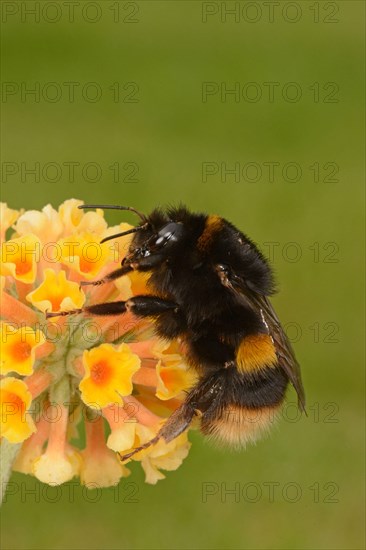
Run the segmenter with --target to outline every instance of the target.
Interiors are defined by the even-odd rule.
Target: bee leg
[[[215,372],[214,374],[201,380],[197,386],[190,390],[185,401],[169,418],[154,438],[130,452],[124,455],[118,453],[121,461],[125,461],[137,453],[157,443],[162,438],[168,443],[176,438],[188,428],[192,421],[194,416],[201,416],[214,405],[215,405],[222,392],[222,384],[219,376]]]
[[[135,296],[126,301],[126,306],[127,310],[139,317],[148,317],[152,316],[155,317],[166,312],[170,310],[178,310],[179,308],[178,304],[172,301],[161,298],[156,296],[148,295],[146,296],[142,295],[140,296]]]
[[[112,315],[117,315],[125,313],[127,310],[125,301],[116,301],[118,302],[103,303],[72,310],[67,311],[53,312],[46,312],[46,319],[54,317],[71,315],[85,313],[83,314],[107,316]]]
[[[125,265],[111,272],[101,279],[94,281],[81,281],[80,283],[80,287],[85,286],[98,286],[112,281],[119,278],[133,270],[133,268],[129,265]]]
[[[107,302],[93,305],[82,308],[69,311],[46,313],[46,318],[75,314],[84,313],[92,315],[98,315],[105,316],[122,314],[126,312],[131,312],[139,317],[155,317],[169,310],[178,310],[178,305],[174,302],[170,301],[154,296],[149,295],[147,296],[136,296],[131,298],[126,301]]]
[[[174,412],[170,417],[154,438],[130,452],[123,455],[118,453],[120,460],[123,462],[127,460],[139,452],[157,443],[162,437],[166,443],[168,443],[176,438],[188,428],[193,418],[197,412],[190,403],[185,402],[177,409]]]

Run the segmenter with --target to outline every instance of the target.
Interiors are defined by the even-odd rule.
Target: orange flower
[[[43,332],[38,329],[34,330],[28,326],[21,326],[19,329],[5,322],[0,322],[0,355],[1,359],[0,366],[0,370],[1,374],[7,374],[10,372],[16,372],[22,375],[29,375],[33,372],[33,368],[35,361],[35,352],[37,348],[43,344],[46,340]]]
[[[32,283],[35,281],[37,270],[37,261],[39,261],[41,256],[41,244],[38,238],[34,234],[30,234],[10,240],[6,242],[2,243],[1,252],[1,275],[11,275],[15,280],[27,283]]]
[[[39,310],[43,312],[52,311],[58,311],[65,308],[65,310],[79,308],[85,303],[85,294],[79,288],[79,284],[67,280],[65,271],[61,271],[57,273],[52,269],[44,269],[44,280],[38,288],[27,295],[27,300]]]
[[[60,219],[59,213],[49,204],[43,208],[41,212],[33,210],[25,212],[19,217],[15,227],[17,234],[21,236],[29,234],[34,234],[43,243],[56,241],[61,234],[63,229],[63,225]]]
[[[128,251],[132,235],[126,235],[112,243],[100,245],[101,239],[132,228],[123,222],[118,227],[108,227],[101,210],[85,212],[78,208],[83,202],[70,198],[56,210],[49,204],[41,210],[18,212],[1,203],[0,236],[3,240],[11,226],[15,230],[8,241],[2,242],[0,348],[1,353],[0,374],[16,373],[16,377],[7,376],[0,381],[2,435],[12,450],[6,460],[15,456],[15,444],[23,443],[12,469],[33,475],[43,482],[57,485],[68,481],[77,475],[88,488],[111,486],[130,473],[115,453],[126,453],[152,438],[184,397],[183,392],[195,381],[183,361],[179,343],[162,341],[153,334],[153,326],[148,321],[140,322],[131,312],[118,317],[65,316],[46,320],[43,313],[82,308],[83,304],[126,299],[136,295],[150,293],[146,285],[149,274],[134,272],[103,286],[86,286],[85,293],[79,289],[79,281],[98,279],[117,268]],[[179,467],[190,446],[185,433],[169,444],[162,440],[131,458],[141,463],[148,483],[155,483],[164,477],[160,469],[171,470]],[[82,451],[78,428],[84,423],[86,433],[86,446]],[[89,419],[97,410],[103,416],[94,422]],[[2,464],[6,471],[11,471],[11,463]],[[108,423],[110,431],[104,433],[104,422]]]
[[[160,400],[167,400],[177,396],[192,387],[197,379],[197,375],[192,370],[188,370],[186,365],[182,362],[176,365],[170,366],[163,366],[161,361],[159,361],[156,367],[157,377],[158,379],[156,395]]]
[[[7,377],[0,381],[1,428],[1,434],[11,443],[18,443],[23,441],[29,437],[35,430],[35,425],[29,413],[32,397],[25,383],[21,380],[12,377]]]
[[[68,409],[64,405],[58,404],[53,405],[59,413],[59,418],[50,424],[50,432],[48,444],[46,451],[38,458],[33,463],[33,473],[41,482],[58,485],[70,480],[76,475],[78,475],[81,463],[79,453],[66,442],[66,438],[68,418]]]
[[[19,211],[8,208],[7,203],[0,203],[0,213],[1,227],[0,240],[4,240],[6,231],[14,224],[20,214]]]
[[[33,463],[39,458],[42,453],[42,449],[49,436],[50,427],[50,423],[44,416],[36,425],[36,431],[24,442],[18,455],[14,463],[13,468],[15,471],[27,474],[33,474]]]
[[[132,447],[134,443],[135,439],[137,420],[133,415],[134,407],[130,408],[115,405],[111,405],[103,409],[103,415],[108,422],[111,430],[111,432],[107,440],[107,446],[115,452],[122,452]]]
[[[99,209],[95,212],[92,211],[84,212],[77,207],[82,205],[83,201],[71,199],[64,202],[59,209],[59,215],[64,227],[64,234],[69,235],[75,232],[92,232],[100,236],[107,228],[107,224],[103,217],[103,210]]]
[[[151,449],[143,450],[133,456],[135,460],[140,461],[145,473],[145,481],[150,484],[155,484],[160,480],[166,477],[159,469],[170,471],[177,469],[181,464],[184,459],[188,455],[190,444],[187,439],[187,434],[183,433],[168,444],[161,440]],[[133,448],[140,446],[153,438],[156,434],[160,426],[154,428],[150,428],[139,424],[136,428],[136,436]]]
[[[88,405],[95,408],[102,408],[114,403],[123,404],[122,396],[126,396],[132,394],[132,376],[140,367],[140,360],[137,355],[133,354],[130,350],[127,344],[122,344],[117,348],[109,344],[104,344],[83,353],[83,363],[85,370],[85,375],[79,385],[83,401]]]
[[[86,422],[86,437],[87,443],[86,448],[82,453],[83,460],[80,474],[81,482],[91,488],[108,487],[117,485],[122,477],[128,476],[130,472],[120,461],[117,455],[105,446],[105,441],[103,419],[100,417],[91,422]]]
[[[58,241],[62,252],[62,263],[68,266],[71,270],[75,271],[87,279],[91,279],[95,278],[105,264],[113,258],[112,253],[108,245],[99,245],[99,239],[90,233],[85,233],[81,234],[75,234]]]

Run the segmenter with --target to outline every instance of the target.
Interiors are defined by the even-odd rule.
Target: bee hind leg
[[[167,443],[172,441],[187,429],[188,429],[192,421],[195,416],[201,416],[215,406],[222,393],[223,386],[218,373],[214,374],[202,379],[197,385],[188,392],[186,399],[179,408],[175,410],[154,438],[139,447],[128,453],[123,455],[119,453],[120,461],[125,461],[137,453],[155,444],[162,438]]]
[[[127,460],[139,452],[157,443],[161,439],[168,443],[176,438],[188,428],[193,418],[197,413],[190,403],[184,402],[179,408],[175,410],[154,438],[130,452],[125,454],[118,453],[120,460],[123,462]]]

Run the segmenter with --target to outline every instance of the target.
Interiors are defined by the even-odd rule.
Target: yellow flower
[[[116,405],[111,405],[103,409],[103,415],[108,422],[111,430],[107,440],[107,447],[116,452],[122,452],[132,448],[135,440],[137,420],[133,416],[133,407],[129,410],[128,406],[124,408]]]
[[[84,215],[83,210],[77,208],[82,205],[83,201],[75,199],[69,199],[64,202],[59,208],[60,218],[63,224],[64,228],[66,234],[72,234],[76,229],[82,219]]]
[[[151,448],[141,451],[134,456],[135,460],[140,461],[145,473],[145,481],[150,484],[155,484],[160,480],[165,478],[160,469],[172,471],[179,467],[188,454],[190,446],[186,433],[183,433],[172,441],[168,443],[161,439]],[[160,426],[153,428],[138,424],[136,428],[136,437],[133,449],[151,440],[156,434]]]
[[[20,216],[15,226],[15,229],[18,235],[23,236],[31,233],[38,237],[43,242],[52,242],[57,240],[61,234],[63,229],[63,225],[60,219],[58,212],[49,204],[40,211],[33,210],[27,211]]]
[[[133,237],[132,233],[118,238],[119,239],[114,240],[110,240],[110,248],[114,253],[114,259],[119,263],[127,255],[129,251],[129,247],[131,243]],[[123,222],[116,226],[109,227],[102,233],[102,238],[110,237],[117,234],[128,231],[134,227],[127,223]]]
[[[187,438],[187,433],[183,433],[168,444],[160,440],[148,455],[142,459],[141,463],[145,473],[145,481],[150,484],[155,484],[161,479],[165,478],[165,475],[161,473],[160,469],[167,471],[173,471],[180,467],[183,461],[187,457],[191,445]]]
[[[149,277],[149,273],[132,272],[127,276],[116,280],[115,284],[119,291],[119,295],[121,300],[126,300],[133,296],[150,294],[151,290],[147,287],[146,283]]]
[[[0,381],[1,426],[1,435],[5,437],[10,443],[20,443],[29,437],[35,430],[35,425],[29,413],[32,397],[25,383],[21,380],[12,377],[7,377]]]
[[[112,430],[107,440],[107,446],[111,449],[116,452],[124,452],[132,448],[134,441],[135,441],[136,423],[130,422],[126,422],[119,427]]]
[[[119,267],[129,248],[133,234],[99,245],[103,238],[131,229],[131,225],[125,223],[108,228],[101,210],[86,212],[78,208],[84,202],[72,199],[64,202],[56,211],[50,204],[39,210],[15,212],[2,203],[0,210],[2,216],[0,238],[4,238],[10,226],[14,231],[1,246],[1,271],[0,374],[6,376],[1,381],[1,434],[10,449],[7,460],[15,454],[14,444],[21,443],[20,451],[13,465],[14,470],[33,475],[44,483],[61,484],[77,476],[88,488],[111,486],[130,473],[116,453],[125,454],[151,439],[184,398],[184,391],[193,383],[192,375],[183,362],[179,341],[167,342],[154,335],[153,324],[146,320],[140,321],[130,312],[117,316],[66,316],[45,319],[44,313],[79,309],[84,305],[125,299],[152,291],[146,286],[150,274],[133,272],[105,285],[87,285],[82,292],[79,288],[79,281],[99,279]],[[188,452],[189,444],[185,433],[167,445],[163,439],[130,458],[141,463],[148,483],[155,483],[164,476],[159,469],[171,470],[178,467]],[[84,426],[86,434],[86,448],[80,439]],[[91,421],[91,415],[102,414],[96,422]],[[103,432],[106,422],[109,426],[108,434]],[[11,463],[2,466],[10,471]]]
[[[41,255],[41,248],[39,239],[34,234],[30,234],[10,240],[6,242],[2,243],[1,252],[1,274],[11,276],[16,280],[26,283],[32,283],[35,281],[37,270],[37,263],[40,259]]]
[[[188,368],[186,364],[182,361],[182,357],[179,351],[179,347],[178,343],[169,343],[163,339],[154,339],[131,344],[131,349],[143,359],[148,359],[157,358],[155,377],[152,372],[148,373],[142,372],[141,375],[146,378],[150,375],[149,380],[154,380],[154,385],[156,385],[156,398],[163,400],[168,400],[173,398],[192,387],[197,380],[197,376],[195,372]],[[139,381],[140,376],[135,378],[137,384]]]
[[[71,199],[64,202],[59,209],[60,218],[64,227],[64,235],[69,235],[75,232],[92,232],[100,235],[107,229],[107,225],[103,217],[103,211],[98,208],[96,212],[90,211],[85,212],[77,207],[82,205],[83,201]]]
[[[160,360],[156,367],[157,377],[158,379],[156,395],[160,400],[167,400],[177,396],[183,391],[190,389],[194,384],[197,379],[196,374],[191,370],[189,370],[185,364],[181,362],[179,364],[171,366],[163,366]]]
[[[9,227],[11,227],[15,222],[20,214],[19,211],[8,208],[7,204],[0,202],[0,217],[1,229],[0,238],[2,241],[5,237],[5,234]]]
[[[110,248],[107,244],[99,244],[99,239],[90,233],[84,233],[82,234],[75,234],[58,241],[62,252],[62,263],[68,266],[71,270],[75,271],[87,279],[94,279],[107,262],[113,257]]]
[[[137,355],[132,353],[127,344],[122,344],[116,348],[109,344],[104,344],[83,353],[83,363],[85,370],[85,375],[79,385],[83,401],[88,405],[95,408],[103,408],[110,404],[123,404],[122,396],[126,396],[132,394],[132,376],[140,367],[140,360]]]
[[[48,438],[50,429],[50,421],[43,417],[36,425],[36,431],[24,442],[18,455],[13,465],[13,470],[26,474],[33,474],[33,463],[41,456],[43,447]]]
[[[67,310],[79,308],[85,303],[85,295],[79,288],[79,284],[67,280],[65,271],[61,271],[57,273],[52,269],[44,269],[44,280],[38,288],[27,295],[27,300],[39,310],[43,312],[52,311]]]
[[[85,450],[81,454],[83,459],[80,474],[81,482],[90,488],[108,487],[113,486],[118,484],[121,478],[129,475],[130,471],[121,463],[116,454],[105,446],[103,421],[100,417],[92,422],[86,422],[86,433],[87,445]]]
[[[61,454],[54,453],[47,450],[44,454],[34,461],[32,469],[35,477],[44,483],[55,485],[59,485],[68,481],[79,474],[81,462],[77,452],[74,450],[69,449]]]
[[[32,466],[33,474],[42,482],[55,485],[59,485],[70,480],[75,476],[79,474],[81,462],[79,453],[70,445],[66,442],[69,409],[63,404],[56,403],[50,407],[55,411],[57,420],[50,422],[50,430],[49,439],[46,451],[38,458],[34,461]]]
[[[34,330],[28,326],[21,326],[19,329],[5,322],[0,322],[0,374],[7,374],[10,372],[16,372],[22,375],[28,375],[32,374],[35,361],[35,352],[37,348],[43,344],[46,340],[42,331],[38,329]]]

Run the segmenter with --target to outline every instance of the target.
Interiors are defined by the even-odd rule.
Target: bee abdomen
[[[288,383],[288,379],[285,372],[278,366],[243,374],[235,367],[224,370],[220,373],[222,388],[222,397],[204,413],[201,420],[201,428],[204,434],[209,436],[221,443],[234,447],[242,447],[251,442],[255,441],[270,429],[274,422],[283,401]]]
[[[254,443],[271,429],[277,417],[280,407],[279,405],[270,407],[252,408],[248,408],[235,405],[228,405],[222,410],[218,416],[211,419],[207,422],[202,422],[202,432],[216,442],[228,446],[235,448],[243,448],[249,443]]]
[[[250,335],[243,338],[238,347],[236,355],[236,361],[239,372],[255,372],[267,368],[275,367],[277,363],[277,359],[275,347],[271,338],[268,334],[259,333]]]

